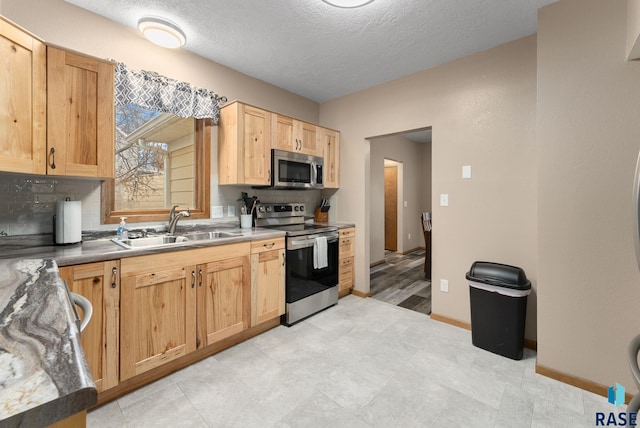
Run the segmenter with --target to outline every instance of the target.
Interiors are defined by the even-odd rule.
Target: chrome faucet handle
[[[169,217],[169,221],[173,220],[175,216],[175,212],[176,208],[180,205],[173,205],[170,210]]]

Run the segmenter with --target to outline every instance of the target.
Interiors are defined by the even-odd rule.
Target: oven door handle
[[[315,236],[314,238],[292,239],[290,238],[287,243],[287,250],[294,250],[304,248],[312,247],[315,242]],[[338,236],[332,236],[327,238],[327,244],[338,242]]]

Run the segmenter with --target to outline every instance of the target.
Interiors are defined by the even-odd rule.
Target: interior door
[[[397,192],[398,170],[397,166],[385,166],[384,171],[384,187],[385,221],[385,250],[397,251],[397,201]]]

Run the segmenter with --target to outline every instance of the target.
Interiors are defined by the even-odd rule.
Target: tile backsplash
[[[0,173],[0,235],[20,235],[49,234],[53,232],[53,216],[55,212],[55,201],[67,198],[82,201],[82,230],[115,230],[116,225],[100,225],[101,189],[101,180],[85,179]],[[211,221],[220,222],[237,222],[241,204],[238,200],[244,191],[250,196],[257,196],[261,202],[304,202],[307,206],[307,215],[312,216],[323,195],[321,190],[298,191],[263,189],[253,189],[249,186],[217,186],[217,175],[211,175],[211,206],[223,206],[224,218]],[[228,216],[228,206],[235,206],[235,216]],[[184,220],[180,223],[203,223],[202,220]],[[136,228],[144,225],[132,223],[131,227]]]

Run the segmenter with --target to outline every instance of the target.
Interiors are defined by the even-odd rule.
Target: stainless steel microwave
[[[323,189],[323,157],[272,149],[272,165],[271,187],[283,189]]]

